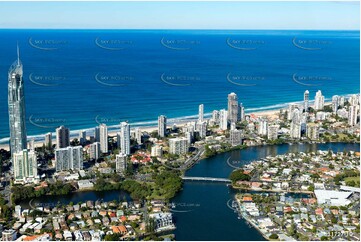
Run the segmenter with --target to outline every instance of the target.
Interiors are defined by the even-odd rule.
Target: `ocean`
[[[73,134],[83,129],[90,129],[101,123],[116,125],[123,121],[127,121],[133,126],[149,126],[157,124],[157,117],[162,114],[167,116],[171,123],[195,118],[198,112],[198,105],[203,103],[205,112],[209,117],[212,110],[227,108],[227,96],[231,91],[236,93],[248,112],[281,108],[292,102],[302,101],[304,90],[309,90],[311,100],[319,89],[329,101],[333,94],[343,95],[359,93],[360,71],[360,37],[358,31],[281,31],[183,30],[9,30],[1,29],[0,34],[0,86],[0,143],[8,142],[9,132],[7,98],[7,73],[10,66],[16,59],[16,44],[19,43],[20,55],[24,70],[27,129],[28,137],[42,138],[44,133],[53,132],[57,126],[64,125],[70,128]]]

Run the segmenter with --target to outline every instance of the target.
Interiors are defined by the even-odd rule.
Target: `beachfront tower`
[[[19,47],[17,47],[17,59],[11,66],[8,72],[8,106],[9,118],[10,140],[10,148],[12,156],[16,153],[20,152],[27,148],[27,141],[25,121],[25,104],[24,91],[23,72],[23,68],[22,64],[20,60]]]
[[[120,127],[121,127],[120,138],[120,145],[121,153],[125,154],[126,155],[130,155],[130,125],[126,122],[121,122]]]
[[[305,112],[308,112],[309,104],[309,92],[307,89],[304,93],[304,108]]]
[[[231,123],[236,123],[238,120],[238,114],[239,110],[238,98],[236,94],[232,92],[233,93],[228,94],[228,113],[227,111],[228,115],[228,121]]]
[[[57,149],[64,148],[70,146],[70,133],[69,129],[64,126],[61,126],[56,129],[56,137]]]
[[[161,114],[158,118],[158,135],[161,137],[165,137],[166,133],[166,126],[167,120],[166,116],[162,115]]]
[[[204,106],[205,105],[201,104],[199,106],[199,115],[198,120],[199,122],[203,122],[204,118]]]
[[[323,110],[324,106],[324,96],[322,94],[321,90],[318,90],[316,93],[315,100],[314,109],[317,110]]]

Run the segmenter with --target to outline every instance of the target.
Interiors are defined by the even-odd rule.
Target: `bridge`
[[[222,178],[206,177],[188,177],[184,176],[186,177],[182,177],[182,180],[195,181],[203,181],[220,182],[231,183],[231,180],[230,179]]]

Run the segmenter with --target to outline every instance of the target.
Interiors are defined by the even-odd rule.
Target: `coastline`
[[[252,112],[247,112],[247,115],[252,115],[268,117],[272,119],[274,119],[280,113],[280,109],[274,109],[272,110],[264,110]],[[157,125],[152,125],[154,126],[137,126],[131,127],[131,130],[133,130],[138,127],[141,131],[150,133],[155,130],[157,130]],[[196,121],[198,119],[191,119],[187,120],[179,121],[178,123],[174,123],[178,127],[182,127],[187,123],[192,121]],[[40,139],[34,141],[34,145],[36,148],[44,146],[43,145],[44,141],[44,137],[42,138],[38,138]],[[0,149],[8,150],[9,152],[9,145],[5,143],[1,143],[3,144],[0,144]],[[107,132],[109,136],[116,136],[117,132],[120,132],[116,130],[111,130]],[[41,136],[45,136],[45,134],[40,134],[38,135],[28,136],[28,142],[32,137],[37,136],[35,137]],[[70,138],[75,138],[79,136],[77,134],[73,134]],[[56,139],[52,138],[52,145],[56,144]],[[83,130],[90,130],[95,128],[93,127],[94,128],[89,128]],[[87,135],[87,139],[90,139],[90,135]],[[55,131],[55,130],[52,133],[54,137]],[[169,124],[167,127],[170,128]],[[114,129],[110,127],[109,125],[110,129]]]

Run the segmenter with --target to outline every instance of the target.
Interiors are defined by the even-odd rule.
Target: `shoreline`
[[[252,112],[247,112],[247,115],[265,116],[269,117],[273,119],[280,113],[280,109],[275,109],[271,110],[264,110]],[[28,136],[28,142],[34,137],[39,137],[34,143],[34,147],[38,148],[43,146],[44,142],[45,133],[44,134],[40,134],[36,135]],[[150,133],[153,131],[158,129],[157,125],[152,125],[154,126],[136,126],[132,127],[131,125],[131,130],[137,129],[138,127],[141,131]],[[167,125],[167,128],[171,127],[171,125],[176,124],[178,128],[179,127],[183,127],[186,123],[198,120],[196,118],[194,119],[184,120],[180,121],[177,123],[175,122],[169,125]],[[116,129],[109,126],[108,127],[109,131],[108,132],[108,136],[116,136],[116,134],[121,131],[119,130],[113,130]],[[0,143],[0,149],[3,149],[9,151],[9,144],[5,143]],[[73,134],[69,136],[71,137],[71,139],[77,138],[79,134]],[[56,144],[56,139],[52,138],[52,145]],[[97,126],[93,126],[95,127],[83,129],[86,130],[94,129]],[[90,135],[87,134],[87,139],[90,139]],[[51,132],[53,136],[55,135],[55,131]],[[77,132],[78,130],[74,131],[72,132]],[[38,136],[44,136],[44,137],[40,137]],[[80,128],[79,133],[81,130]]]

